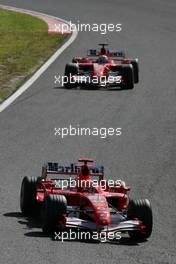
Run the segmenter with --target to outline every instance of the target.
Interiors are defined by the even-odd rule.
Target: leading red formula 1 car
[[[80,86],[84,86],[91,87],[89,86],[104,87],[120,87],[124,89],[134,89],[134,83],[139,83],[139,70],[138,59],[131,59],[127,57],[123,51],[110,50],[105,47],[109,44],[98,44],[101,46],[100,50],[94,49],[89,49],[88,52],[87,57],[74,57],[71,63],[66,64],[65,71],[64,84],[65,88],[74,88]]]
[[[103,166],[97,166],[94,164],[87,164],[94,162],[91,159],[81,158],[78,164],[70,163],[66,165],[50,162],[42,167],[42,173],[41,177],[24,177],[22,183],[21,188],[20,203],[22,214],[30,215],[37,210],[42,210],[42,224],[44,232],[52,232],[58,230],[65,230],[68,228],[83,230],[103,232],[107,235],[111,232],[111,237],[115,238],[116,234],[123,233],[128,233],[133,240],[144,240],[150,237],[152,230],[152,210],[148,199],[134,200],[130,200],[127,194],[130,188],[126,186],[124,182],[119,180],[105,180],[104,175],[104,170]]]

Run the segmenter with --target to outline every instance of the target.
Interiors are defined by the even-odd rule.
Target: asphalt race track
[[[172,0],[167,1],[161,0],[138,1],[134,0],[100,0],[91,0],[87,1],[79,0],[49,0],[19,0],[11,1],[5,0],[0,3],[42,12],[76,22],[89,23],[122,23],[122,32],[104,35],[92,32],[80,32],[76,40],[49,68],[30,88],[0,115],[0,148],[1,152],[0,163],[0,213],[0,263],[38,264],[71,263],[105,263],[134,264],[139,263],[172,264],[176,263],[175,233],[176,229],[176,183],[175,179],[176,165],[176,102],[175,72],[176,66],[175,54],[176,40],[176,2]],[[153,234],[147,242],[136,244],[127,239],[118,244],[103,243],[99,244],[72,241],[63,243],[44,236],[38,225],[32,221],[22,218],[19,208],[19,195],[21,180],[24,175],[39,175],[43,161],[62,160],[76,161],[80,156],[88,156],[104,164],[107,177],[121,178],[132,187],[131,196],[138,198],[150,198],[153,207],[154,219]],[[124,48],[131,57],[138,57],[140,61],[140,83],[132,90],[66,90],[54,84],[54,75],[63,74],[65,65],[74,56],[84,55],[87,48],[95,48],[97,43],[108,38],[113,48]],[[108,137],[104,139],[97,137],[67,137],[63,139],[54,136],[54,127],[67,127],[71,124],[83,127],[122,127],[122,135],[118,137]]]

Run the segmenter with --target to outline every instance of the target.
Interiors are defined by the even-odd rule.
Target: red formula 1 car
[[[110,50],[105,47],[109,44],[98,44],[101,46],[100,50],[92,49],[88,50],[87,57],[84,58],[80,57],[74,57],[71,63],[66,64],[65,70],[64,83],[65,88],[74,88],[80,86],[86,86],[91,87],[89,86],[106,87],[120,87],[124,89],[134,89],[134,83],[139,83],[139,70],[138,59],[128,59],[123,51]]]
[[[127,193],[130,189],[124,182],[119,180],[105,180],[104,175],[104,170],[103,166],[98,166],[87,163],[93,163],[93,160],[84,158],[79,160],[78,164],[73,163],[62,165],[58,163],[50,162],[42,167],[42,173],[41,177],[24,177],[22,183],[21,188],[20,203],[22,214],[30,215],[37,210],[42,210],[42,224],[44,232],[52,232],[56,230],[65,230],[69,228],[76,230],[87,230],[90,232],[103,232],[108,236],[111,232],[111,238],[116,239],[116,234],[123,233],[127,233],[135,240],[144,240],[150,237],[152,230],[152,212],[149,200],[145,199],[137,200],[129,200]]]

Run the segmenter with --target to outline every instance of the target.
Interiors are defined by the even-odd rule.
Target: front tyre
[[[138,83],[139,81],[139,66],[138,59],[133,59],[135,60],[131,60],[131,63],[133,67],[134,77],[134,83]]]
[[[134,77],[133,68],[132,64],[127,64],[129,65],[122,65],[122,72],[123,88],[126,89],[133,89],[134,87]]]
[[[64,83],[64,87],[68,89],[75,88],[77,87],[77,83],[73,83],[72,76],[74,75],[78,75],[78,67],[76,63],[69,63],[67,64],[66,65],[65,70]]]
[[[140,231],[130,231],[129,234],[132,239],[137,240],[145,240],[150,237],[152,232],[153,222],[152,210],[151,205],[148,199],[140,199],[138,200],[131,200],[129,201],[128,210],[128,218],[129,220],[137,218],[138,219],[142,221],[146,228],[144,230]]]
[[[36,189],[37,183],[40,177],[31,177],[25,176],[23,179],[21,186],[20,197],[20,204],[21,212],[26,215],[32,214],[35,210],[37,206],[36,193]]]
[[[50,233],[58,229],[64,229],[64,215],[66,214],[67,210],[67,201],[65,196],[61,195],[51,194],[47,194],[45,200],[45,205],[43,211],[43,232],[48,233]]]

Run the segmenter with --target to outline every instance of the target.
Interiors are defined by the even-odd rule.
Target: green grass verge
[[[2,9],[0,9],[0,102],[7,98],[10,95],[38,69],[54,52],[64,41],[66,38],[66,36],[58,35],[48,35],[48,28],[47,24],[43,21],[35,17],[28,15]]]

